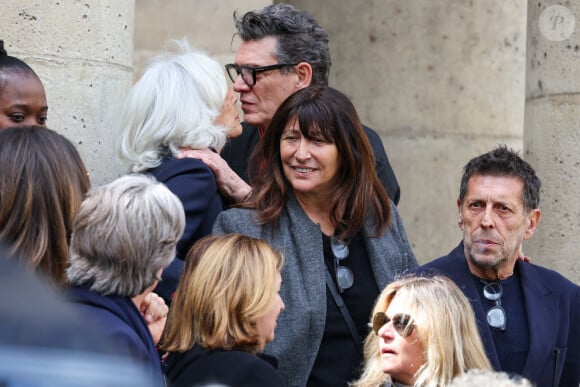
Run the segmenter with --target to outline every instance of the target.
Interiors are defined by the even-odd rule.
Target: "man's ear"
[[[464,226],[463,223],[462,206],[461,201],[458,197],[457,201],[458,217],[458,226],[462,231]]]
[[[312,84],[312,68],[310,64],[306,62],[301,62],[295,66],[295,71],[298,76],[297,81],[295,86],[296,90],[300,90],[309,86]]]
[[[538,209],[534,209],[529,211],[530,212],[526,215],[527,221],[527,227],[525,232],[524,239],[528,239],[532,237],[538,224],[539,224],[541,217],[541,211]]]

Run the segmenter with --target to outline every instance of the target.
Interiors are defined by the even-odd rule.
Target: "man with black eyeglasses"
[[[495,369],[521,375],[540,386],[578,386],[580,382],[580,287],[556,272],[519,259],[520,247],[523,241],[532,237],[541,217],[539,206],[541,183],[532,167],[515,152],[503,146],[470,160],[465,167],[457,201],[459,226],[463,233],[463,240],[452,252],[421,267],[421,271],[436,271],[448,275],[463,290],[473,307],[482,339],[489,359]]]
[[[239,93],[244,118],[242,135],[231,139],[221,151],[222,160],[217,154],[206,151],[192,151],[184,152],[184,156],[196,157],[201,159],[214,170],[218,184],[223,195],[235,202],[242,200],[250,191],[248,172],[248,161],[250,156],[270,122],[276,110],[287,97],[299,90],[311,85],[327,85],[331,62],[328,44],[328,35],[310,14],[285,4],[265,6],[262,10],[250,11],[239,18],[234,12],[234,19],[238,37],[242,40],[235,58],[235,63],[226,65],[226,69],[234,85],[234,90]],[[384,149],[381,139],[375,131],[364,126],[375,156],[377,174],[390,199],[397,205],[400,197],[400,188]]]

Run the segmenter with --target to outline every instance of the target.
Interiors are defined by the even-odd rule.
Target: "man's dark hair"
[[[504,145],[502,145],[486,153],[472,159],[465,165],[460,187],[460,201],[463,203],[467,190],[468,182],[471,177],[475,175],[489,176],[516,177],[522,180],[524,186],[522,194],[524,209],[528,211],[539,207],[540,197],[541,182],[531,165],[522,159],[516,151],[509,149]]]
[[[244,41],[258,40],[268,36],[277,36],[277,45],[273,54],[281,63],[291,63],[308,62],[312,68],[313,73],[312,85],[327,85],[331,62],[328,44],[328,35],[311,14],[298,10],[291,5],[283,4],[276,4],[265,7],[261,10],[248,12],[239,18],[234,11],[234,20],[238,35]],[[287,68],[280,71],[289,71]]]

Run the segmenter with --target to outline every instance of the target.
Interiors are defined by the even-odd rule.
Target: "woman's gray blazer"
[[[268,242],[283,253],[286,261],[282,271],[282,284],[280,293],[285,305],[285,309],[278,318],[275,340],[267,345],[264,352],[279,358],[279,371],[288,386],[305,386],[318,352],[323,334],[326,316],[326,289],[322,234],[319,225],[313,223],[307,216],[293,195],[289,199],[274,230],[269,226],[258,226],[254,219],[256,211],[236,208],[222,212],[218,217],[213,229],[214,234],[238,233],[262,239]],[[377,286],[381,290],[393,280],[396,275],[418,266],[406,236],[402,222],[395,206],[391,204],[392,226],[377,238],[369,237],[373,230],[368,223],[364,229],[365,242]]]

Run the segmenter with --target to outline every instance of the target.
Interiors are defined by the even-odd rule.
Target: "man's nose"
[[[493,215],[493,208],[489,205],[485,210],[481,221],[481,225],[484,227],[492,227],[494,226]]]
[[[239,73],[233,85],[233,89],[238,93],[246,91],[248,91],[252,88],[246,84],[241,75]]]

